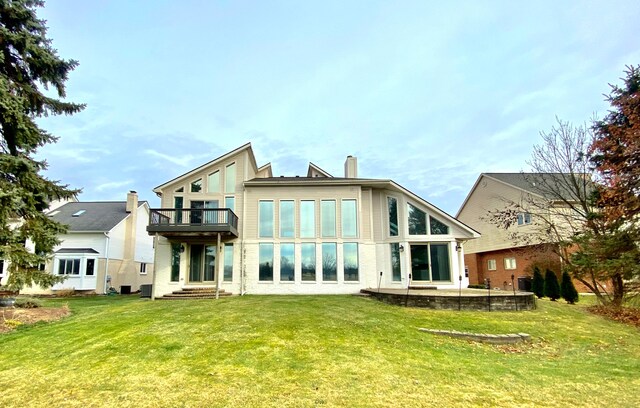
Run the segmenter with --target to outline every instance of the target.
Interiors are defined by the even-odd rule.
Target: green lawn
[[[39,324],[0,336],[0,407],[78,407],[111,406],[116,407],[305,406],[378,406],[383,407],[448,406],[636,406],[640,400],[640,338],[638,329],[588,314],[581,306],[570,306],[560,302],[538,301],[539,309],[531,312],[448,312],[389,306],[370,299],[346,296],[249,296],[197,301],[151,301],[134,298],[95,298],[47,301],[47,306],[68,303],[74,315],[57,322]],[[474,343],[418,332],[419,327],[490,333],[530,333],[534,340],[527,345],[501,346]]]

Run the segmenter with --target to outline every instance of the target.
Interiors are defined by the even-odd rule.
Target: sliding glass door
[[[198,244],[196,245],[191,245],[190,256],[189,282],[213,282],[216,278],[215,267],[216,245],[204,245]]]
[[[411,244],[411,253],[412,281],[421,282],[451,282],[451,266],[450,259],[449,244],[445,243],[430,243],[426,244]]]

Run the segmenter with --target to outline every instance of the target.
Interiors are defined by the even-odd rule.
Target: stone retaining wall
[[[515,296],[508,295],[488,296],[439,296],[435,294],[421,294],[417,295],[411,294],[407,295],[395,293],[378,292],[370,290],[363,290],[363,292],[383,302],[395,305],[434,309],[451,310],[502,311],[517,311],[532,310],[536,308],[535,294],[526,293],[520,293]]]

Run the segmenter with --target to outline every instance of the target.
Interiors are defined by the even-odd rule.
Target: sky
[[[68,76],[66,100],[88,105],[79,115],[40,118],[39,125],[60,138],[56,144],[42,147],[37,154],[50,164],[46,176],[82,190],[80,201],[125,200],[128,190],[135,190],[155,208],[160,202],[151,189],[250,141],[259,166],[271,162],[274,176],[305,176],[310,161],[335,176],[344,176],[344,160],[349,154],[358,157],[358,177],[391,179],[454,216],[481,172],[526,172],[533,145],[560,119],[579,125],[606,114],[609,83],[619,84],[626,65],[640,65],[640,2],[636,1],[327,1],[164,1],[48,0],[38,17],[47,20],[48,35],[61,58],[78,60],[80,65]]]

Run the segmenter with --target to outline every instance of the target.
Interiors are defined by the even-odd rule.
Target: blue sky
[[[515,172],[526,169],[532,146],[539,142],[539,132],[549,130],[557,117],[580,124],[597,115],[603,117],[608,107],[602,95],[609,92],[608,83],[618,83],[626,64],[640,64],[640,2],[634,1],[388,1],[149,1],[49,0],[38,15],[46,20],[53,44],[61,57],[81,62],[67,82],[67,100],[86,103],[86,110],[74,116],[42,118],[40,125],[61,138],[57,144],[43,147],[39,154],[49,162],[48,176],[83,190],[80,200],[124,200],[127,190],[135,190],[155,208],[160,204],[152,188],[245,143],[252,142],[259,166],[272,161],[274,175],[305,175],[309,160],[336,176],[341,176],[346,155],[358,156],[360,177],[393,179],[453,215],[481,172]]]

